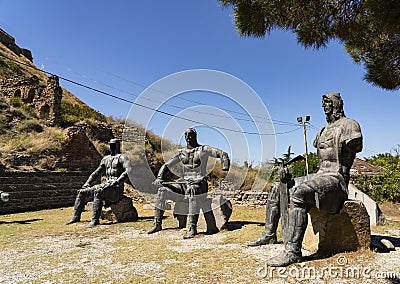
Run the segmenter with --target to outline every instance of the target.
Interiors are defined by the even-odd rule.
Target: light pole
[[[301,124],[303,125],[304,133],[304,138],[305,152],[306,170],[306,175],[310,174],[309,173],[308,160],[308,155],[307,138],[307,132],[306,134],[307,124],[308,124],[310,120],[310,116],[308,114],[305,118],[305,121],[303,121],[302,117],[297,117],[297,121]]]

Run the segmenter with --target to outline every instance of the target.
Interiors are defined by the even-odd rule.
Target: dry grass
[[[274,283],[297,282],[295,278],[260,278],[257,274],[257,269],[263,268],[267,259],[282,250],[282,244],[251,248],[244,245],[248,241],[258,237],[262,232],[265,213],[265,207],[255,207],[235,206],[227,229],[213,235],[204,235],[205,225],[203,220],[199,221],[199,235],[190,240],[182,240],[184,231],[176,229],[176,223],[171,214],[167,213],[163,223],[164,230],[151,236],[145,233],[152,225],[153,210],[147,205],[136,204],[140,217],[139,221],[131,223],[114,223],[102,220],[101,225],[91,229],[82,228],[90,219],[90,212],[84,212],[80,223],[67,226],[63,225],[72,216],[72,208],[65,208],[0,216],[0,248],[2,252],[0,256],[0,283],[182,283],[260,283],[273,280]],[[377,260],[381,255],[368,251],[338,254],[329,258],[311,261],[290,266],[299,269],[305,266],[320,269],[324,267],[335,267],[338,256],[345,256],[351,266],[369,266],[373,268],[378,265]],[[347,283],[338,281],[344,279],[328,278],[322,279],[320,283]],[[378,283],[365,279],[358,279],[355,283]],[[398,266],[393,263],[391,270],[399,270]],[[385,256],[390,261],[391,253]]]
[[[38,133],[37,132],[25,133],[15,136],[9,140],[0,145],[0,150],[4,152],[17,152],[26,151],[30,154],[37,154],[41,152],[46,149],[52,151],[57,151],[61,149],[61,145],[66,139],[62,129],[54,127],[45,127],[42,132]]]

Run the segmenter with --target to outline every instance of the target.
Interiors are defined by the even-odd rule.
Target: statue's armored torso
[[[344,117],[334,122],[330,123],[319,132],[313,145],[317,148],[317,153],[320,163],[319,168],[319,172],[332,172],[339,173],[345,177],[346,181],[349,177],[349,172],[355,157],[356,153],[361,151],[362,147],[362,136],[360,126],[355,120]]]
[[[337,133],[341,130],[337,128],[341,126],[337,123],[333,123],[327,125],[321,132],[316,146],[317,148],[317,153],[320,163],[319,170],[325,172],[339,172],[338,150],[337,139]]]
[[[199,146],[194,148],[184,148],[179,151],[179,158],[183,165],[184,178],[204,178],[206,175],[206,169],[208,158],[208,154],[203,150],[204,146]]]
[[[109,155],[103,158],[102,163],[104,164],[105,168],[107,181],[114,180],[118,178],[125,170],[123,166],[123,163],[120,162],[120,158],[122,154],[118,154],[113,156]]]

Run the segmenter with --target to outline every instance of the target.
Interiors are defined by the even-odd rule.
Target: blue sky
[[[231,126],[222,116],[228,115],[245,132],[257,131],[267,133],[272,129],[277,133],[292,132],[275,136],[261,147],[271,149],[280,157],[291,145],[293,153],[300,154],[304,152],[302,129],[295,123],[298,116],[311,115],[311,125],[308,129],[308,139],[309,151],[316,151],[311,145],[317,130],[326,124],[321,105],[321,97],[324,93],[336,91],[342,94],[346,116],[355,119],[360,123],[364,136],[364,151],[357,156],[361,158],[389,151],[400,142],[397,117],[400,99],[399,92],[385,91],[371,85],[363,80],[364,68],[354,63],[341,44],[333,41],[326,48],[316,51],[299,46],[294,35],[280,30],[273,31],[269,37],[262,39],[240,37],[236,32],[231,10],[222,8],[217,0],[182,1],[56,1],[0,0],[0,27],[13,36],[17,44],[32,51],[35,64],[47,71],[133,101],[152,84],[169,75],[187,70],[198,69],[210,69],[230,74],[253,89],[267,109],[267,116],[275,122],[273,126],[266,124],[265,128],[259,129],[246,119],[262,120],[254,110],[261,103],[244,95],[239,102],[211,92],[195,91],[171,95],[166,104],[160,106],[160,110],[177,115],[185,110],[198,107],[212,112],[213,108],[222,115],[216,123],[221,127]],[[132,105],[61,81],[61,85],[69,90],[90,106],[104,114],[124,118],[129,115]],[[236,139],[227,142],[226,132],[199,127],[199,142],[220,147],[231,153],[237,153]],[[147,127],[155,132],[177,142],[181,136],[163,131],[171,118],[157,113]],[[247,158],[238,154],[237,160],[247,159],[257,164],[260,158],[260,137],[245,134],[251,154]],[[188,115],[192,118],[209,121],[195,112]],[[242,106],[243,101],[250,105],[246,110]],[[139,110],[132,116],[142,118]],[[246,111],[250,116],[241,115]],[[165,90],[155,90],[161,93]]]

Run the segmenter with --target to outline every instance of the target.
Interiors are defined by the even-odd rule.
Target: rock
[[[354,200],[347,200],[338,214],[329,214],[314,207],[308,214],[309,220],[303,244],[303,248],[311,252],[323,256],[346,251],[355,251],[362,248],[369,249],[371,241],[370,228],[370,223],[369,216],[362,202]]]
[[[106,220],[114,222],[118,222],[117,218],[116,217],[111,208],[103,208],[101,213],[100,217],[102,220]]]
[[[381,239],[381,243],[389,250],[395,250],[395,245],[394,247],[393,243],[386,239]]]
[[[136,209],[133,205],[132,200],[130,197],[124,195],[122,199],[121,199],[117,202],[110,205],[112,211],[116,217],[117,221],[120,222],[137,221],[138,217],[138,214]]]
[[[204,217],[205,221],[207,225],[207,232],[209,233],[218,231],[222,229],[226,228],[227,223],[232,213],[232,205],[230,201],[226,199],[221,195],[217,195],[212,198],[207,198],[200,204]],[[184,201],[182,202],[176,202],[174,206],[174,216],[178,221],[178,227],[182,228],[186,227],[188,211],[188,203]]]

